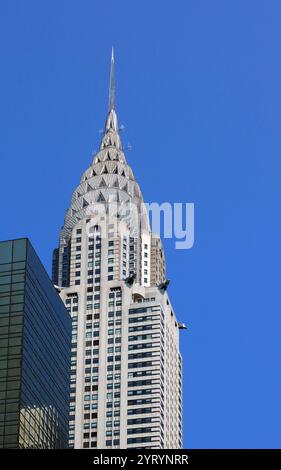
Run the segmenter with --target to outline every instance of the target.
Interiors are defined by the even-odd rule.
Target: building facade
[[[80,183],[73,193],[70,206],[66,213],[58,248],[53,251],[53,282],[60,289],[62,298],[72,317],[72,351],[69,446],[73,448],[152,448],[182,448],[182,360],[179,351],[179,330],[182,326],[177,321],[167,293],[165,258],[160,237],[151,233],[148,215],[140,188],[126,159],[120,138],[115,103],[114,58],[112,54],[108,113],[100,148],[89,167],[82,176]]]
[[[16,240],[0,242],[0,448],[68,448],[69,381],[71,344],[71,319],[32,246],[26,238]]]

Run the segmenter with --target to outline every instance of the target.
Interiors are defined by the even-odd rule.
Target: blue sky
[[[280,370],[281,288],[281,221],[280,217],[281,123],[280,2],[255,0],[217,1],[200,0],[150,1],[134,2],[127,0],[112,1],[68,0],[41,2],[34,0],[2,0],[0,7],[0,44],[1,72],[0,77],[1,239],[28,236],[50,272],[52,248],[57,245],[59,231],[71,194],[83,171],[89,166],[93,150],[98,148],[106,111],[110,52],[113,43],[116,53],[116,81],[119,122],[126,126],[122,142],[133,146],[126,156],[142,188],[146,201],[195,202],[195,245],[191,251],[175,250],[173,240],[165,241],[170,293],[178,318],[188,324],[188,331],[182,333],[181,345],[184,361],[184,404],[185,446],[192,448],[268,448],[281,446],[281,377]]]

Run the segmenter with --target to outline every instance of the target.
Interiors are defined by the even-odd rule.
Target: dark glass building
[[[28,239],[15,240],[0,242],[0,448],[68,448],[69,387],[71,334],[71,318]]]

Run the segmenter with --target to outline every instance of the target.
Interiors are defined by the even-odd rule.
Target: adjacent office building
[[[167,292],[166,268],[163,247],[159,236],[151,233],[149,219],[140,188],[126,159],[120,136],[115,105],[114,58],[112,53],[108,112],[100,148],[89,167],[83,174],[79,184],[73,193],[70,206],[66,213],[58,248],[53,251],[53,283],[60,289],[62,298],[72,317],[72,348],[69,447],[74,448],[116,449],[121,448],[148,448],[153,449],[182,447],[182,361],[179,349],[179,330],[185,328],[177,320]],[[104,230],[104,221],[107,220],[105,237]]]
[[[60,298],[53,286],[45,270],[28,239],[20,239],[0,242],[0,448],[68,448],[69,381],[71,336],[71,319]]]

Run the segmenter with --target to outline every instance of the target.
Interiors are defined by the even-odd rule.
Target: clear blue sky
[[[185,446],[193,448],[234,447],[281,447],[281,375],[280,371],[281,289],[281,185],[281,65],[280,61],[281,31],[280,25],[281,5],[279,1],[243,0],[108,1],[38,0],[2,0],[0,7],[0,75],[1,239],[28,236],[50,272],[52,248],[57,244],[59,231],[72,191],[90,162],[92,151],[98,147],[106,110],[110,53],[112,43],[116,51],[117,106],[120,122],[127,126],[122,141],[133,145],[127,157],[142,188],[146,201],[187,201],[196,203],[195,247],[188,251],[176,251],[172,241],[165,241],[168,276],[172,280],[169,290],[178,318],[188,324],[189,330],[181,335],[185,377],[184,400]]]

